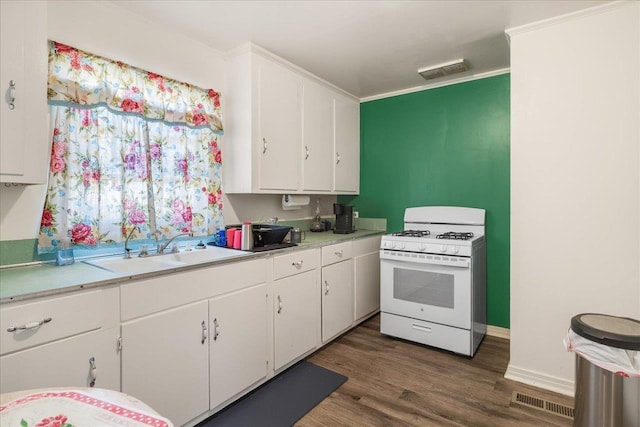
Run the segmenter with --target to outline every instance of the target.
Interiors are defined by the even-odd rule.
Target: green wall
[[[339,196],[340,202],[355,205],[361,217],[386,217],[389,232],[403,229],[403,216],[405,207],[435,205],[467,206],[486,209],[487,261],[487,292],[488,324],[509,329],[509,292],[510,166],[510,74],[497,76],[369,102],[361,103],[361,157],[360,196]]]

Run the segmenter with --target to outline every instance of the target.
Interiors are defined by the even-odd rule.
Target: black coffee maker
[[[334,232],[336,234],[347,234],[355,232],[353,221],[353,206],[335,203],[333,205],[333,210],[336,217],[335,221]]]

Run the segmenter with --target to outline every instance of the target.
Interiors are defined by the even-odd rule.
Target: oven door
[[[385,250],[380,250],[381,272],[381,311],[398,315],[465,329],[471,329],[471,258]]]

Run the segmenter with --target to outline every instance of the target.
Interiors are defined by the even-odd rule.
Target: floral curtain
[[[61,240],[68,236],[75,245],[94,247],[122,243],[129,232],[133,232],[133,239],[167,238],[180,233],[192,232],[196,235],[211,235],[222,225],[221,154],[218,144],[221,130],[219,94],[174,81],[82,52],[51,41],[49,60],[49,97],[51,126],[53,132],[49,180],[39,235],[39,253],[54,251]]]

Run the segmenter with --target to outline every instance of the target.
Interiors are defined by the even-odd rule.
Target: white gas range
[[[440,206],[406,208],[404,219],[404,231],[383,236],[381,242],[380,258],[381,266],[381,333],[467,355],[472,357],[486,332],[486,269],[485,210],[473,208]]]

